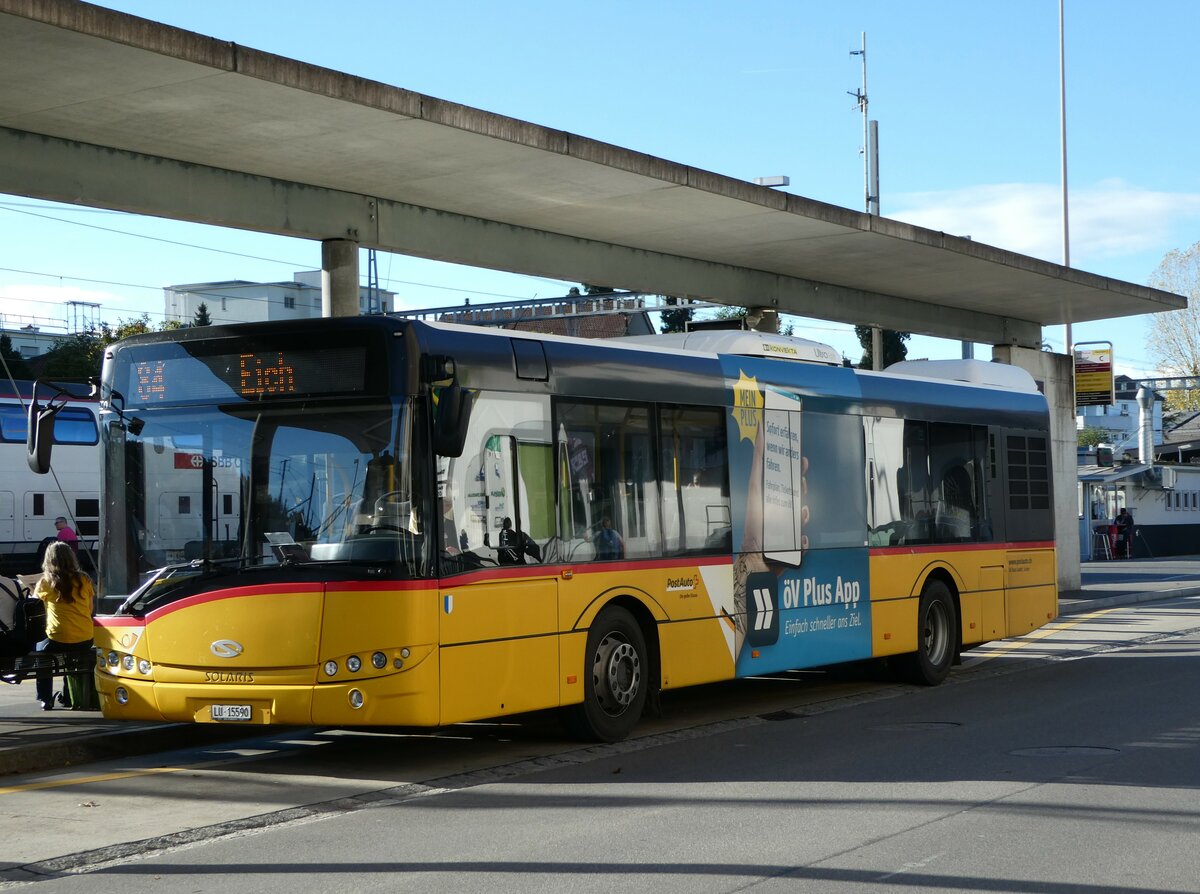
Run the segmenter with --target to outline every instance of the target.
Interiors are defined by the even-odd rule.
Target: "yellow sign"
[[[1113,351],[1111,342],[1090,342],[1073,345],[1075,381],[1076,406],[1111,405],[1114,401]]]
[[[755,377],[747,377],[744,371],[739,370],[739,380],[734,386],[734,399],[733,416],[739,428],[740,438],[754,441],[761,423],[764,399]]]

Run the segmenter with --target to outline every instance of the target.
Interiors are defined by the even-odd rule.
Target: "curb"
[[[185,746],[201,746],[262,734],[261,726],[253,729],[178,723],[98,731],[74,738],[20,745],[0,751],[0,776],[67,768],[75,764],[127,757]]]
[[[1135,593],[1123,593],[1105,597],[1078,599],[1060,599],[1059,616],[1078,614],[1097,609],[1144,603],[1200,595],[1200,586],[1185,586],[1170,590],[1146,591]]]

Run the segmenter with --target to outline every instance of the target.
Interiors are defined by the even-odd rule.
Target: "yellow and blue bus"
[[[559,709],[571,731],[609,742],[627,736],[663,690],[774,672],[886,657],[910,680],[936,685],[966,647],[1036,629],[1057,615],[1047,405],[1026,373],[992,363],[906,364],[900,374],[844,368],[833,351],[806,341],[756,333],[692,333],[687,343],[656,338],[595,341],[378,317],[189,328],[131,338],[108,349],[102,379],[103,490],[97,680],[105,716],[115,719],[271,724],[437,726],[545,709]]]

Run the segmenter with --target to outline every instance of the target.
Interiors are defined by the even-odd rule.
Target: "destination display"
[[[139,359],[137,348],[118,356],[127,367],[117,378],[129,408],[169,404],[260,400],[358,393],[379,390],[368,382],[366,346],[289,348],[216,353],[191,353],[176,345],[164,350],[165,345]]]

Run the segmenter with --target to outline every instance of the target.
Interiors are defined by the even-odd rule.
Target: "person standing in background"
[[[60,516],[56,518],[54,523],[57,530],[57,540],[61,541],[70,546],[73,552],[78,556],[78,537],[74,529],[69,526],[65,517]]]

